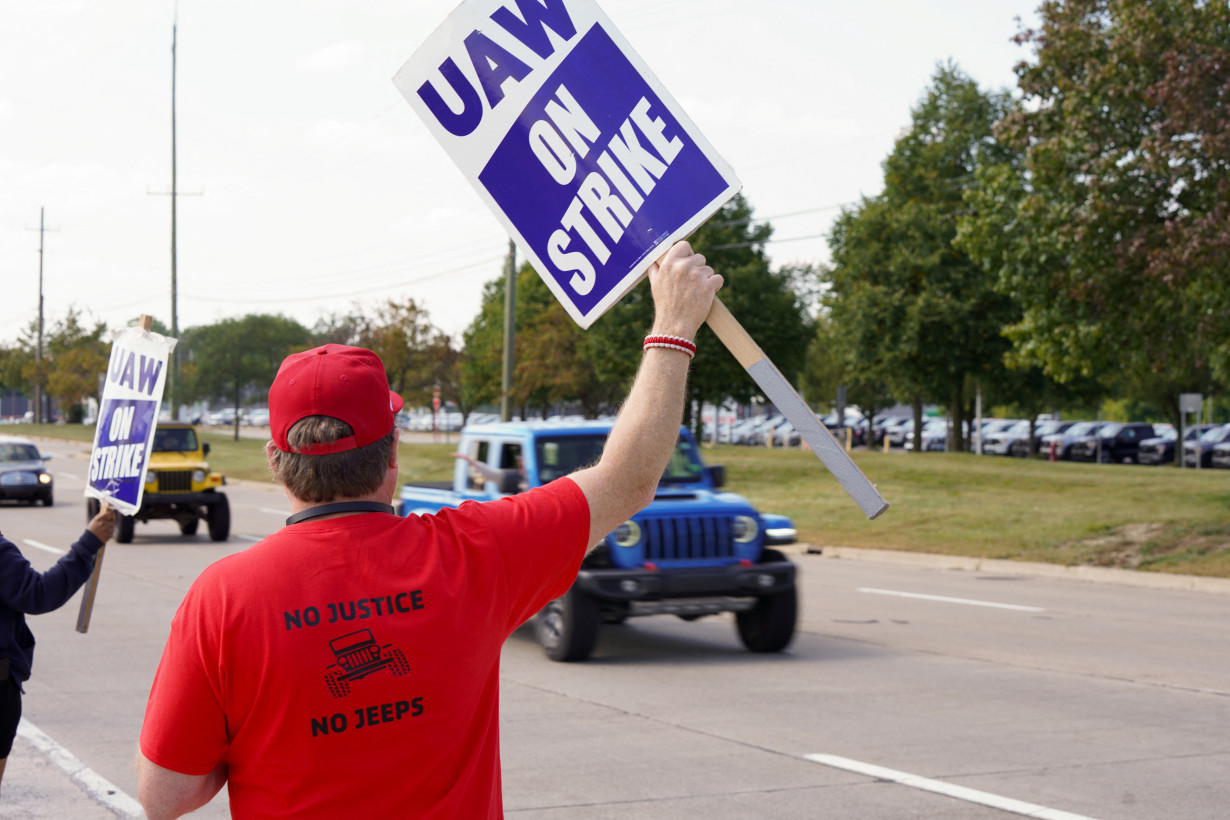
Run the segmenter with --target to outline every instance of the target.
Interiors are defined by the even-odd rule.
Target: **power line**
[[[242,299],[193,295],[189,296],[192,300],[207,302],[233,304],[266,301],[282,303],[298,303],[343,298],[349,296],[396,289],[418,284],[442,277],[466,272],[499,262],[500,257],[491,257],[459,267],[437,272],[397,283],[376,285],[368,288],[348,290],[343,292],[290,298],[280,295],[268,298],[254,297],[246,297]]]
[[[744,248],[766,244],[799,241],[828,237],[829,233],[821,233],[809,235],[777,239],[771,239],[760,241],[752,241],[709,246],[705,250],[713,251]]]

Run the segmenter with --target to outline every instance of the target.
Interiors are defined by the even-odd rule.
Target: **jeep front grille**
[[[646,531],[646,560],[650,562],[734,558],[735,552],[730,518],[702,517],[648,519],[644,522]]]
[[[372,646],[365,646],[349,652],[337,658],[339,664],[348,671],[363,666],[373,663],[379,659],[380,655],[380,651],[378,647]]]
[[[176,492],[190,492],[192,488],[192,470],[156,470],[159,493]]]

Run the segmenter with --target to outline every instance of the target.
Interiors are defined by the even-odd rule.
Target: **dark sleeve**
[[[6,539],[0,538],[0,602],[14,610],[28,614],[41,614],[52,611],[66,603],[91,574],[97,552],[104,544],[88,529],[52,567],[42,574],[34,570],[19,549]]]

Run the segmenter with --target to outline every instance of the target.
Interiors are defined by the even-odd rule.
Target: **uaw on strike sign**
[[[592,0],[468,0],[462,3],[400,69],[393,81],[519,244],[556,297],[580,327],[588,326],[637,283],[649,267],[674,241],[685,237],[740,189],[737,179]]]
[[[144,477],[166,380],[167,362],[176,340],[136,327],[119,330],[114,336],[97,423],[85,495],[106,501],[120,513],[131,515],[139,510],[145,484]]]

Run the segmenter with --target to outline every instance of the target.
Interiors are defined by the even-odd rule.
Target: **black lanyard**
[[[312,507],[296,513],[286,519],[286,525],[291,525],[322,516],[346,512],[381,512],[393,514],[394,510],[393,505],[370,501],[347,501],[326,504]]]

